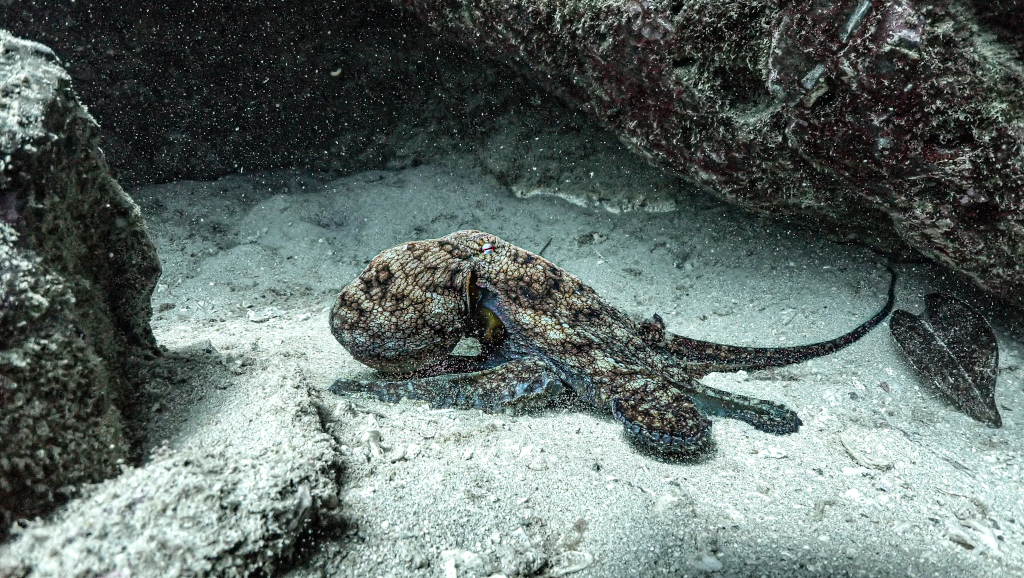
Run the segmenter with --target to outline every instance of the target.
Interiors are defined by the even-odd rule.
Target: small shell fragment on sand
[[[778,448],[774,447],[770,447],[765,449],[760,450],[757,455],[760,458],[781,459],[787,457],[786,452]]]
[[[406,447],[405,454],[405,460],[411,460],[415,458],[421,450],[421,446],[415,443],[411,443]]]
[[[945,520],[946,534],[951,541],[971,550],[985,551],[990,555],[998,558],[1002,556],[999,546],[998,536],[992,529],[975,519],[965,519],[957,523],[952,520]]]
[[[723,569],[723,565],[717,557],[711,554],[704,554],[698,559],[691,561],[689,565],[697,570],[705,572],[716,572]]]
[[[366,445],[372,457],[378,459],[382,457],[383,453],[383,449],[381,445],[381,433],[375,417],[372,414],[368,416],[368,424],[361,437],[362,440]]]
[[[594,561],[594,556],[588,552],[576,551],[566,551],[551,558],[551,565],[547,575],[554,577],[559,577],[578,572],[592,565]]]
[[[542,471],[548,469],[548,461],[545,455],[537,455],[528,465],[528,469],[535,471]]]
[[[891,461],[884,458],[872,456],[860,451],[856,447],[856,443],[849,432],[844,431],[839,434],[839,439],[844,449],[847,453],[855,462],[864,467],[880,470],[886,470],[890,469],[894,466]]]
[[[279,308],[273,307],[268,307],[260,311],[255,311],[251,309],[247,309],[247,317],[250,322],[257,323],[263,323],[282,315],[283,313]]]
[[[657,499],[653,507],[655,512],[664,512],[672,509],[678,505],[680,501],[680,496],[670,492],[662,495]]]
[[[407,451],[405,446],[396,446],[392,452],[391,456],[389,457],[389,461],[393,463],[400,461],[406,457],[406,451]]]
[[[466,570],[468,575],[479,575],[485,568],[485,563],[482,557],[478,554],[472,551],[457,549],[445,550],[441,552],[442,566],[444,570],[445,578],[457,578],[459,574],[458,569]]]

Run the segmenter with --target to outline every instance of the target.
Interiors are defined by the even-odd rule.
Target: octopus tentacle
[[[653,346],[674,356],[686,369],[687,374],[693,378],[698,378],[713,372],[723,372],[760,369],[790,365],[833,353],[850,345],[860,339],[886,318],[894,307],[897,273],[888,267],[891,277],[886,304],[872,317],[848,333],[827,341],[799,346],[776,348],[745,347],[719,344],[668,334],[663,343]]]
[[[701,413],[688,395],[666,383],[652,389],[649,384],[636,383],[622,389],[622,393],[611,399],[612,415],[625,426],[627,433],[635,443],[655,453],[689,455],[702,452],[707,445],[712,422]],[[646,382],[661,381],[648,378],[638,378]]]
[[[414,377],[405,379],[365,380],[338,379],[330,387],[330,392],[338,394],[360,392],[371,393],[383,401],[395,403],[405,398],[427,401],[434,408],[452,407],[462,409],[478,409],[493,413],[518,413],[546,407],[551,399],[563,390],[562,375],[551,365],[539,358],[521,358],[479,371],[443,374],[426,377]]]
[[[797,414],[784,405],[770,401],[753,398],[709,387],[692,380],[685,389],[685,393],[703,414],[735,419],[746,422],[761,431],[778,435],[794,433],[803,425]]]

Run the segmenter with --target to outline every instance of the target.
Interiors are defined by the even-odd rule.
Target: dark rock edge
[[[82,483],[97,482],[120,473],[120,466],[138,460],[138,435],[135,400],[140,368],[157,353],[150,325],[150,297],[161,270],[156,252],[149,239],[138,208],[110,175],[98,145],[100,136],[96,122],[78,102],[69,77],[48,47],[0,32],[0,126],[0,343],[0,531],[5,533],[14,520],[43,515],[76,494]]]

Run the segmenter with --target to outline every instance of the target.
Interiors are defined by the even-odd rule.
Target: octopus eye
[[[481,250],[484,255],[493,253],[493,249],[494,249],[493,245],[490,243],[486,243],[482,245]]]

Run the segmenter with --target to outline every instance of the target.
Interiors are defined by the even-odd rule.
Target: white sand
[[[693,576],[715,571],[722,576],[1003,576],[1024,574],[1024,530],[1022,349],[998,324],[1002,367],[997,394],[1005,426],[991,430],[955,410],[915,376],[895,348],[885,324],[838,354],[770,372],[714,374],[704,379],[708,385],[788,404],[806,424],[794,435],[772,436],[733,420],[714,420],[715,450],[696,464],[665,463],[636,452],[611,416],[554,410],[516,418],[473,411],[430,410],[421,403],[385,404],[369,398],[324,397],[345,464],[340,480],[345,529],[324,538],[293,571],[294,576],[462,576],[540,572],[553,576],[590,563],[575,576]],[[725,343],[764,346],[793,345],[828,339],[850,330],[883,306],[888,279],[881,258],[865,249],[830,244],[717,204],[700,195],[679,198],[675,212],[614,214],[547,196],[516,199],[471,163],[457,160],[447,164],[327,180],[296,172],[235,176],[211,183],[182,182],[131,191],[143,209],[165,268],[154,300],[156,337],[180,367],[154,388],[171,396],[161,402],[150,443],[180,447],[204,436],[220,436],[236,447],[259,435],[259,416],[245,410],[249,399],[264,399],[287,375],[323,390],[338,377],[371,376],[330,335],[326,316],[335,294],[379,251],[402,242],[476,227],[543,255],[593,286],[613,304],[639,317],[659,312],[673,333]],[[898,307],[919,313],[923,294],[947,283],[921,265],[899,267]],[[362,436],[373,427],[380,431],[384,453],[373,457]],[[636,191],[657,172],[635,174]],[[414,457],[395,460],[414,445]]]

